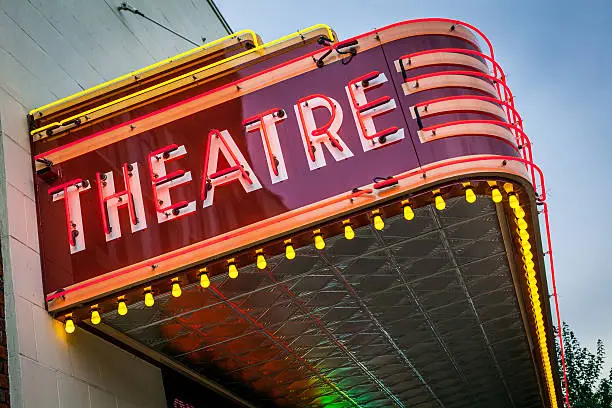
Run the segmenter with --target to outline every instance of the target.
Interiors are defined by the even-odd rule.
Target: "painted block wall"
[[[7,386],[1,374],[8,358],[10,407],[31,408],[161,408],[166,406],[161,373],[158,368],[79,328],[73,335],[66,335],[61,324],[51,319],[44,307],[29,139],[26,122],[26,111],[194,47],[187,42],[132,14],[122,14],[115,9],[122,2],[113,0],[0,0],[0,238],[6,321],[7,356],[2,354],[2,337],[0,332],[0,407],[4,407],[2,388]],[[130,0],[129,4],[196,42],[205,37],[210,40],[228,35],[206,0]]]

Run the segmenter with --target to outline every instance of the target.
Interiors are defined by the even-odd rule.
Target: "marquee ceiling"
[[[127,316],[118,316],[114,310],[103,315],[103,323],[260,406],[365,407],[542,407],[539,388],[495,206],[489,197],[480,197],[473,205],[460,198],[449,199],[444,212],[428,206],[417,209],[415,219],[407,221],[400,215],[387,219],[384,231],[378,231],[369,225],[356,229],[356,238],[350,241],[341,236],[326,238],[326,248],[320,251],[311,246],[297,249],[297,257],[289,262],[282,254],[271,258],[263,272],[253,265],[241,268],[239,279],[229,279],[226,274],[214,277],[208,290],[194,284],[184,287],[181,298],[174,298],[168,293],[156,296],[154,307],[147,308],[142,302],[131,304]]]

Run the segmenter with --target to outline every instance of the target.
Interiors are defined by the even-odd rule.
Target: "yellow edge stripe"
[[[245,35],[250,35],[255,45],[260,46],[257,34],[252,30],[246,29],[218,39],[211,42],[176,55],[121,76],[71,95],[34,109],[29,112],[30,115],[48,108],[68,101],[88,93],[102,88],[125,79],[142,73],[152,69],[200,51],[211,47],[226,41]]]
[[[192,76],[198,73],[236,59],[254,52],[262,51],[266,48],[296,37],[304,33],[307,33],[322,28],[326,29],[331,40],[335,37],[330,27],[324,24],[318,24],[301,30],[265,44],[259,45],[251,49],[192,71],[142,90],[125,96],[102,105],[97,106],[89,110],[77,114],[58,122],[51,123],[40,128],[35,129],[30,132],[31,135],[41,132],[49,128],[62,126],[71,121],[82,116],[86,115],[113,105],[134,97],[143,94],[184,78]]]

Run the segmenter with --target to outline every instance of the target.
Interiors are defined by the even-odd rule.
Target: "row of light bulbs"
[[[536,334],[544,368],[544,374],[547,388],[551,402],[551,407],[557,407],[557,401],[547,341],[541,302],[536,278],[535,263],[533,260],[532,246],[530,242],[530,237],[527,231],[528,225],[525,219],[525,213],[516,199],[514,206],[510,204],[514,211],[517,228],[517,233],[520,245],[520,251],[522,255],[523,266],[526,280],[536,328]]]
[[[386,227],[380,210],[374,210],[371,214],[372,224],[376,230],[381,231]],[[316,229],[313,233],[313,241],[316,249],[323,250],[326,244],[321,229]],[[227,261],[228,277],[235,280],[238,276],[238,269],[234,257]],[[402,205],[404,218],[409,221],[415,218],[415,214],[408,200],[403,200]],[[181,297],[182,291],[179,279],[174,277],[171,281],[171,295],[176,298]],[[266,269],[267,263],[262,248],[256,251],[256,267],[261,270]],[[344,234],[347,241],[355,238],[355,232],[349,220],[343,220]],[[207,289],[210,285],[210,280],[205,267],[199,270],[200,287]],[[129,310],[124,296],[119,296],[117,306],[118,315],[125,316]],[[476,195],[472,187],[468,183],[464,185],[465,198],[468,203],[475,203]],[[290,239],[285,241],[285,255],[290,261],[296,257],[295,249]],[[155,302],[151,287],[144,289],[144,302],[146,307],[152,307]],[[439,191],[434,194],[434,204],[437,210],[441,211],[446,208],[446,203]],[[91,323],[96,325],[102,322],[98,306],[94,305],[91,309]],[[498,187],[494,186],[491,189],[491,197],[494,203],[500,203],[503,199],[502,193]],[[75,325],[72,316],[68,314],[65,321],[65,331],[72,334],[75,330]],[[517,195],[510,191],[509,196],[510,207],[514,209],[520,208]],[[525,226],[523,230],[526,235],[526,222],[522,220]]]

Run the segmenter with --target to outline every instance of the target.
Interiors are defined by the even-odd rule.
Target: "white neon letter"
[[[379,132],[376,130],[373,119],[374,117],[391,111],[396,108],[395,100],[388,96],[384,96],[370,102],[366,98],[364,91],[378,87],[387,81],[386,74],[374,71],[348,82],[350,83],[345,87],[353,115],[358,131],[360,139],[364,152],[386,146],[398,141],[404,138],[404,128],[391,127]]]
[[[48,190],[48,194],[52,196],[53,202],[64,199],[68,240],[71,254],[81,251],[85,249],[85,240],[80,200],[80,194],[90,189],[90,183],[86,180],[76,179]]]
[[[183,184],[190,182],[192,180],[191,171],[179,170],[167,174],[165,163],[185,156],[187,152],[184,145],[180,146],[173,144],[157,150],[149,154],[148,159],[148,163],[152,182],[153,194],[158,221],[160,223],[186,215],[195,211],[195,201],[188,202],[184,201],[178,202],[173,204],[170,196],[170,190]]]
[[[300,119],[298,123],[302,137],[302,141],[310,170],[313,170],[325,166],[326,163],[322,147],[324,144],[336,161],[339,161],[353,156],[353,154],[345,143],[339,138],[338,133],[342,123],[343,115],[342,110],[338,102],[331,98],[320,94],[316,94],[300,99],[294,107],[296,114]],[[324,126],[317,127],[314,117],[313,110],[317,108],[325,108],[330,112],[331,116],[328,122]]]
[[[102,219],[102,223],[107,242],[117,238],[121,237],[121,232],[118,209],[127,206],[130,215],[131,229],[133,233],[147,228],[144,207],[137,163],[135,162],[130,164],[124,163],[122,167],[125,186],[125,190],[116,193],[113,172],[102,173],[96,173],[98,187],[99,201]]]
[[[262,188],[261,184],[250,166],[237,146],[227,130],[220,131],[216,129],[212,129],[208,135],[207,146],[204,159],[204,178],[202,183],[201,196],[204,208],[213,204],[213,200],[215,187],[227,184],[238,180],[247,193]],[[221,170],[217,170],[219,154],[220,152],[231,166]]]
[[[273,184],[287,179],[288,177],[285,163],[277,132],[276,123],[282,121],[286,118],[286,112],[281,109],[274,109],[259,114],[243,121],[243,124],[248,132],[260,130],[263,144],[267,159],[268,167],[271,179]]]

